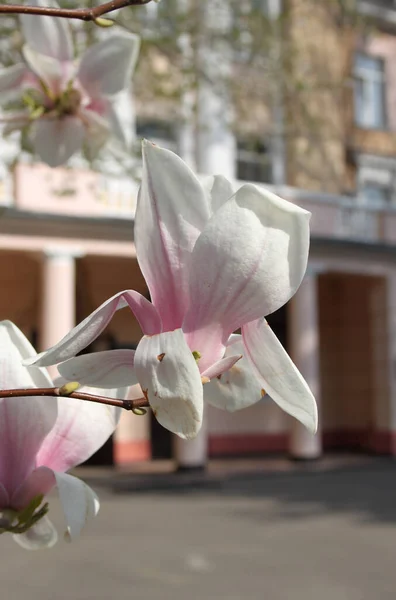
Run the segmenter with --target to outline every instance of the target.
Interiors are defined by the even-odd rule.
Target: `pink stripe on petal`
[[[143,142],[143,176],[138,198],[135,222],[135,239],[139,264],[149,288],[153,304],[157,307],[162,319],[164,332],[180,327],[189,302],[188,285],[190,258],[196,240],[210,216],[209,202],[199,181],[192,172],[176,154],[147,142]]]
[[[127,290],[118,293],[104,303],[73,329],[57,344],[48,350],[25,362],[25,364],[40,366],[46,366],[56,364],[67,360],[73,357],[94,341],[107,326],[116,311],[120,309],[124,308],[128,305],[134,313],[144,333],[151,335],[161,331],[161,320],[156,309],[149,301],[136,291],[131,290]]]

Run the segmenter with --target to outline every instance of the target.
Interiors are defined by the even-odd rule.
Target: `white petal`
[[[243,356],[240,360],[227,371],[222,373],[218,378],[211,379],[209,383],[204,385],[204,400],[215,407],[232,412],[253,405],[262,399],[263,395],[263,386],[259,381],[248,360]],[[239,357],[245,353],[242,336],[238,335],[232,335],[227,345],[225,355],[227,357]]]
[[[135,121],[134,108],[132,100],[132,93],[130,89],[127,89],[113,97],[109,102],[108,109],[106,113],[106,117],[109,121],[113,137],[126,149],[130,148],[135,136]]]
[[[36,352],[33,347],[21,331],[10,321],[0,321],[0,363],[1,367],[0,380],[0,389],[24,388],[39,387],[52,387],[53,383],[46,370],[23,366],[22,361],[36,356]]]
[[[64,378],[70,381],[77,381],[83,385],[88,385],[93,387],[110,388],[122,387],[137,384],[137,379],[134,370],[134,358],[135,350],[120,349],[118,350],[112,350],[83,355],[71,359],[58,365],[58,371]]]
[[[132,75],[138,56],[140,44],[140,39],[137,35],[131,34],[121,34],[120,33],[111,36],[105,40],[93,45],[86,51],[81,60],[78,72],[78,77],[82,85],[85,89],[93,98],[102,95],[114,95],[127,87],[131,79]]]
[[[183,438],[192,438],[196,436],[202,424],[203,404],[203,392],[201,378],[198,367],[191,351],[187,345],[181,329],[148,337],[144,336],[140,342],[135,354],[135,368],[138,379],[144,393],[158,421],[166,428]]]
[[[213,335],[218,335],[218,344],[227,340],[229,335],[243,324],[273,312],[287,302],[299,287],[306,269],[309,245],[309,213],[263,189],[248,184],[239,189],[233,198],[224,204],[213,216],[196,242],[191,258],[190,277],[190,306],[183,325],[190,347],[199,351],[203,355],[202,364],[206,364],[204,355],[206,342],[213,346]]]
[[[271,397],[283,410],[297,419],[313,432],[317,430],[317,409],[315,400],[313,395],[304,379],[269,326],[265,319],[259,319],[244,326],[242,331],[246,354],[265,390]]]
[[[34,51],[62,61],[69,61],[73,60],[73,45],[69,25],[66,19],[60,18],[37,15],[20,15],[20,19],[23,35],[26,42]],[[28,3],[33,6],[48,6],[57,7],[57,2],[43,2],[40,0],[32,0]]]
[[[94,159],[108,140],[112,132],[109,123],[104,118],[94,111],[86,109],[81,109],[80,114],[86,128],[85,134],[84,147],[90,159]]]
[[[203,184],[206,191],[210,199],[211,210],[212,214],[214,213],[233,196],[234,190],[232,185],[224,176],[220,175],[213,176],[209,176],[205,178]]]
[[[180,327],[189,302],[188,291],[189,268],[191,253],[197,238],[204,227],[210,216],[209,202],[198,179],[179,157],[170,151],[162,149],[148,142],[143,142],[143,176],[138,198],[135,222],[135,240],[139,264],[149,288],[152,300],[161,315],[164,330],[170,330]]]
[[[57,531],[51,521],[45,516],[26,532],[22,534],[14,534],[13,538],[18,545],[27,550],[37,550],[51,548],[57,543],[58,537]]]
[[[22,50],[25,59],[28,66],[39,79],[43,81],[54,94],[59,93],[63,72],[61,63],[52,57],[36,52],[26,44]]]
[[[0,99],[2,103],[21,98],[23,92],[22,88],[22,84],[27,73],[27,67],[23,64],[17,64],[10,67],[6,68],[0,70]]]
[[[134,313],[144,333],[150,335],[161,331],[161,321],[155,307],[145,298],[140,294],[132,290],[127,290],[118,293],[106,301],[78,325],[74,328],[57,344],[48,350],[39,354],[32,361],[26,361],[26,364],[33,364],[41,366],[46,366],[55,364],[66,360],[73,357],[94,341],[107,326],[116,311],[129,306]]]
[[[66,540],[74,540],[80,533],[87,521],[97,515],[100,506],[98,498],[94,491],[80,479],[68,474],[55,472],[55,474],[61,503],[63,510],[67,526],[65,537]]]
[[[35,122],[32,129],[32,141],[35,151],[43,161],[51,167],[59,166],[67,162],[70,157],[75,153],[81,150],[85,134],[85,130],[80,119],[76,117],[64,117],[59,119],[43,118]]]

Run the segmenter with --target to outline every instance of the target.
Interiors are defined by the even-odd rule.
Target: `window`
[[[360,190],[360,195],[363,200],[365,204],[382,206],[390,203],[392,199],[392,189],[388,186],[379,184],[375,182],[371,182],[367,181],[362,186]]]
[[[358,52],[355,56],[354,72],[355,84],[355,121],[357,125],[366,128],[373,128],[382,129],[386,127],[385,94],[385,86],[384,63],[382,59],[372,57]]]
[[[390,157],[361,154],[358,158],[357,185],[357,195],[362,204],[381,207],[391,204],[395,201],[395,191],[396,160]]]
[[[237,144],[237,178],[241,180],[270,183],[272,182],[272,171],[271,156],[267,148],[262,142],[255,140],[239,140]]]

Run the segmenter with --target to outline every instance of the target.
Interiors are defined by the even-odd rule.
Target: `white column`
[[[202,17],[201,30],[202,41],[198,50],[197,64],[202,73],[198,82],[196,116],[196,160],[198,172],[204,174],[220,174],[230,179],[235,178],[236,170],[236,143],[234,134],[232,130],[232,101],[229,91],[230,81],[232,77],[232,63],[231,48],[225,38],[232,24],[232,14],[229,7],[221,2],[207,2],[202,4]]]
[[[45,350],[56,343],[75,326],[75,255],[62,250],[50,251],[43,253],[42,272],[41,306],[40,350]],[[57,371],[53,368],[50,368],[53,375]]]
[[[192,440],[184,440],[175,435],[173,438],[173,445],[174,457],[176,461],[177,470],[181,471],[194,470],[203,470],[206,466],[208,458],[208,443],[207,420],[204,414],[204,419],[201,430],[196,438]]]
[[[318,406],[320,406],[320,380],[318,306],[317,283],[317,275],[309,269],[299,289],[289,305],[288,333],[290,354],[297,367],[307,382],[316,399]],[[316,435],[311,434],[301,423],[294,419],[292,420],[289,442],[289,450],[292,457],[298,459],[316,459],[322,454],[322,444],[320,428]]]

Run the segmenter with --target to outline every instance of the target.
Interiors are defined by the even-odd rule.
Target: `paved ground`
[[[29,553],[18,548],[8,536],[0,539],[0,600],[217,600],[223,598],[229,600],[394,600],[396,593],[396,462],[381,459],[364,465],[350,466],[341,470],[236,475],[211,481],[210,485],[188,489],[178,488],[140,493],[98,488],[102,501],[101,514],[76,544],[69,545],[62,542],[52,551]]]

